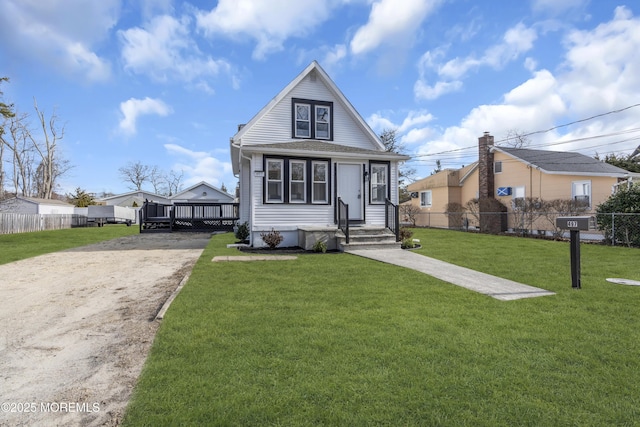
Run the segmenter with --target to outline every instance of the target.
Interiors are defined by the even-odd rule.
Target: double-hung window
[[[324,161],[313,161],[312,164],[313,183],[312,188],[312,203],[328,203],[328,178],[327,174],[328,170],[328,162]]]
[[[329,204],[330,171],[329,160],[296,158],[265,158],[265,166],[266,172],[264,180],[265,186],[264,203],[301,204]]]
[[[293,98],[292,101],[292,138],[310,139],[333,140],[333,103],[326,101],[319,101]]]
[[[283,196],[283,183],[284,161],[281,159],[269,159],[267,162],[267,174],[266,178],[267,184],[267,201],[273,203],[280,203],[284,201]]]
[[[388,178],[389,167],[389,163],[371,163],[370,170],[370,198],[372,204],[381,204],[385,203],[385,199],[389,196],[388,192],[389,188],[389,176]]]
[[[330,110],[329,106],[325,105],[315,105],[315,139],[330,139]]]
[[[420,192],[420,206],[423,207],[431,207],[432,205],[432,193],[431,189],[426,191]]]
[[[502,173],[503,169],[503,166],[502,161],[495,161],[494,164],[494,174],[497,174]]]
[[[572,197],[578,206],[590,208],[591,204],[591,181],[576,181],[572,183]]]
[[[306,203],[306,161],[302,160],[290,160],[289,164],[290,176],[290,186],[289,201],[292,203]]]
[[[512,199],[513,204],[513,208],[516,210],[520,210],[524,209],[525,205],[525,200],[526,194],[525,187],[523,186],[513,187],[513,201]]]
[[[294,104],[295,124],[294,136],[297,138],[311,138],[311,104],[295,103]]]

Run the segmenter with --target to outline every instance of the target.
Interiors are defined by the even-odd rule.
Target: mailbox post
[[[589,229],[590,216],[576,216],[574,217],[560,217],[556,218],[556,226],[561,229],[570,231],[570,250],[571,266],[572,288],[577,289],[581,289],[580,266],[580,231]]]

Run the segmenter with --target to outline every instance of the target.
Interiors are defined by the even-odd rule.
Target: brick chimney
[[[491,150],[494,144],[494,137],[489,134],[489,132],[485,132],[483,136],[479,138],[479,195],[478,200],[479,220],[480,232],[496,234],[507,230],[507,208],[500,201],[495,198],[494,155]]]
[[[494,154],[490,151],[494,144],[494,137],[489,134],[489,132],[484,132],[483,136],[479,138],[479,199],[493,198],[495,193],[494,182]]]

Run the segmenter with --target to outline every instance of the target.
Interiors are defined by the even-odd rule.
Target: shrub
[[[621,242],[628,246],[640,246],[640,226],[638,225],[640,214],[640,186],[634,185],[628,188],[623,186],[596,208],[598,227],[605,232],[605,240],[610,243]],[[620,215],[610,215],[617,212]]]
[[[280,232],[272,228],[272,230],[268,233],[261,233],[260,236],[266,245],[271,249],[275,249],[282,241],[283,237]]]
[[[246,241],[248,239],[249,235],[249,226],[248,222],[244,222],[244,223],[238,225],[236,230],[235,232],[235,236],[238,240],[242,241]]]
[[[324,241],[320,240],[319,240],[314,243],[313,248],[312,248],[314,252],[317,252],[326,253],[327,249],[327,245]]]
[[[404,241],[411,238],[413,235],[413,231],[410,229],[406,227],[401,227],[400,229],[399,236],[401,241]]]
[[[409,237],[410,238],[403,239],[401,245],[402,249],[411,249],[415,247],[416,246],[412,239]]]

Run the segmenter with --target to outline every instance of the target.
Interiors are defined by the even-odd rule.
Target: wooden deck
[[[239,217],[239,203],[176,203],[172,205],[167,205],[146,201],[140,211],[140,232],[165,232],[184,231],[199,232],[232,231]]]

